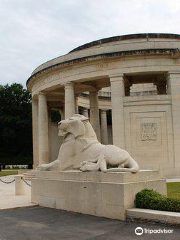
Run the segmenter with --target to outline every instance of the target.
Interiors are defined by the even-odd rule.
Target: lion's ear
[[[75,137],[75,138],[79,136],[81,136],[85,134],[85,128],[83,122],[80,120],[75,120],[77,121],[73,121],[69,123],[70,127],[70,131]]]

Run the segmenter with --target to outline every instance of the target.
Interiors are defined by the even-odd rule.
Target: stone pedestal
[[[145,188],[153,189],[163,194],[166,194],[166,181],[160,178],[158,171],[141,170],[137,174],[127,173],[113,173],[91,172],[70,171],[64,172],[37,172],[35,178],[31,180],[32,188],[32,202],[40,205],[41,206],[59,209],[87,214],[115,219],[125,220],[125,215],[126,209],[133,208],[136,193]]]
[[[19,175],[15,176],[15,195],[24,195],[25,193],[25,184],[23,180],[23,175]]]

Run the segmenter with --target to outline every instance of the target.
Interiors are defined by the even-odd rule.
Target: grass
[[[174,182],[170,183],[167,183],[167,193],[168,197],[177,198],[175,199],[180,199],[180,182]]]
[[[18,174],[18,170],[15,169],[11,170],[13,169],[9,170],[4,170],[0,171],[0,177],[5,176]]]

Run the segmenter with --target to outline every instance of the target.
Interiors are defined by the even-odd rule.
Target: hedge
[[[135,200],[135,204],[137,208],[141,208],[148,209],[165,211],[178,212],[180,212],[180,200],[172,198],[167,197],[161,194],[156,191],[148,189],[145,189],[140,192],[136,194]]]

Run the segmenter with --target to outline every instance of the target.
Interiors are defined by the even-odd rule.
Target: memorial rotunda
[[[57,157],[62,139],[58,137],[58,124],[51,121],[51,110],[60,112],[60,116],[59,120],[73,116],[76,112],[88,116],[99,140],[104,144],[113,144],[127,150],[138,163],[141,169],[146,169],[159,170],[162,175],[167,177],[180,175],[180,35],[174,34],[150,33],[148,34],[135,34],[113,37],[102,39],[85,44],[74,49],[67,54],[56,58],[41,65],[33,71],[27,82],[27,86],[32,95],[33,127],[33,153],[34,169],[40,164],[47,163],[54,161]]]

